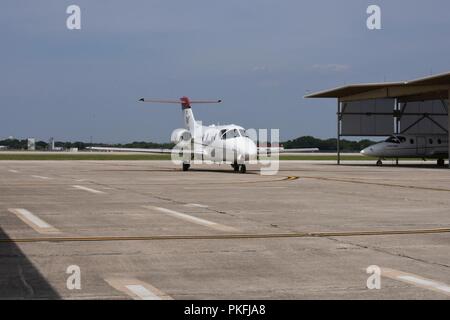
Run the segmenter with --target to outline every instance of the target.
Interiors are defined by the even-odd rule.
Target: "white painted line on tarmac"
[[[55,234],[60,233],[60,231],[41,219],[26,209],[20,208],[10,208],[9,211],[13,213],[24,222],[34,229],[36,231],[42,234]]]
[[[426,289],[441,293],[450,296],[450,286],[444,283],[439,282],[425,278],[412,274],[392,269],[382,268],[382,276],[383,276],[410,284]]]
[[[194,203],[189,203],[184,205],[187,207],[192,207],[205,208],[209,208],[207,207],[209,206],[200,204]]]
[[[77,189],[82,190],[96,194],[104,194],[105,192],[90,188],[83,186],[77,185],[73,185],[72,187]]]
[[[17,170],[11,169],[7,171],[10,171],[8,172],[15,173],[19,173],[19,171]]]
[[[51,180],[52,178],[44,176],[36,175],[31,175],[31,177],[44,180]]]
[[[177,218],[190,222],[200,225],[208,227],[216,230],[230,232],[237,232],[238,230],[232,227],[224,225],[207,220],[199,218],[189,215],[172,210],[160,207],[150,206],[144,206],[145,208],[159,211],[170,215],[176,218]]]
[[[173,300],[173,298],[158,289],[147,283],[136,279],[126,278],[106,278],[105,281],[111,286],[117,290],[122,292],[133,298],[135,300]]]
[[[156,295],[152,292],[148,290],[148,289],[141,285],[126,285],[126,288],[131,291],[131,292],[137,296],[142,300],[161,300],[161,298]]]

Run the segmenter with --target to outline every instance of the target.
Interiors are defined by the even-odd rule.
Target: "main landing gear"
[[[189,167],[190,169],[190,164],[188,163],[183,163],[182,170],[184,171],[188,171]]]
[[[379,167],[383,166],[383,164],[382,159],[380,159],[376,162],[376,166],[380,166]],[[396,160],[396,164],[397,166],[399,165],[399,161],[398,159],[394,159]]]
[[[234,172],[246,173],[246,165],[244,164],[239,164],[235,163],[231,165],[234,170]]]

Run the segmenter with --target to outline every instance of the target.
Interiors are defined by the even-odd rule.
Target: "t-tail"
[[[222,100],[191,100],[185,96],[177,100],[165,100],[151,99],[141,98],[139,101],[143,102],[158,103],[181,104],[182,110],[183,112],[185,128],[191,132],[195,132],[196,128],[200,125],[196,122],[191,106],[193,104],[205,104],[220,103]]]

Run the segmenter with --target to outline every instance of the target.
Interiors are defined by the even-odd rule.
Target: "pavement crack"
[[[18,272],[19,278],[22,283],[30,296],[34,296],[34,290],[30,284],[29,284],[24,275],[23,272],[22,266],[19,263],[18,268]]]
[[[325,238],[327,239],[338,243],[356,246],[364,249],[371,250],[393,256],[404,258],[418,262],[424,263],[426,264],[433,265],[446,268],[450,268],[450,265],[445,264],[414,257],[412,256],[401,253],[389,251],[389,250],[377,247],[359,244],[354,242],[341,240],[336,238],[328,237]]]

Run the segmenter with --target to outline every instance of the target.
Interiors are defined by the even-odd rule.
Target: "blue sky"
[[[1,103],[0,136],[33,137],[46,140],[52,136],[59,140],[78,140],[104,142],[122,142],[138,140],[167,142],[173,129],[183,125],[179,106],[138,104],[139,97],[176,98],[186,95],[195,98],[224,99],[222,105],[201,105],[194,108],[195,117],[206,123],[234,123],[249,128],[279,128],[282,140],[305,135],[330,138],[335,135],[335,100],[306,100],[302,98],[306,93],[351,83],[403,80],[450,71],[449,18],[450,2],[443,0],[420,1],[414,0],[379,1],[349,0],[344,1],[326,0],[252,0],[194,0],[190,1],[150,0],[121,1],[117,0],[50,0],[33,1],[17,0],[3,0],[0,15],[0,71]],[[366,28],[366,7],[375,3],[382,8],[382,30],[370,31]],[[66,7],[72,4],[80,5],[82,12],[82,30],[66,29]]]

